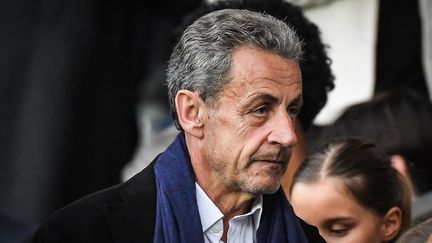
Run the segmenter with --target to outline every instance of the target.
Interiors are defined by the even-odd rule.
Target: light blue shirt
[[[255,199],[253,203],[250,211],[244,214],[233,217],[229,222],[229,227],[227,236],[228,242],[226,243],[249,243],[256,242],[256,234],[260,221],[262,213],[262,208],[263,200],[261,195]],[[223,234],[223,215],[222,213],[208,196],[196,182],[196,193],[197,203],[201,221],[205,243],[224,243],[220,240]]]

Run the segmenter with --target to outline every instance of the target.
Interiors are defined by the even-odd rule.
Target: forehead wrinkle
[[[270,103],[278,103],[279,101],[279,99],[273,95],[270,94],[266,92],[260,92],[258,93],[253,93],[247,96],[244,103],[247,105],[248,105],[258,100],[264,100]]]
[[[298,84],[300,85],[302,84],[302,80],[300,68],[298,66],[296,67],[288,66],[284,68],[271,66],[267,65],[261,66],[254,63],[250,63],[249,65],[243,68],[236,70],[233,67],[231,71],[232,72],[236,71],[235,75],[232,73],[232,76],[238,76],[237,77],[241,86],[250,85],[254,83],[267,83],[262,81],[268,81],[276,83],[283,86],[289,86]],[[254,71],[254,75],[251,77],[250,73],[252,69]],[[298,65],[297,63],[293,61],[295,63]]]
[[[292,86],[299,86],[297,90],[297,87],[296,87],[292,90],[289,90],[292,92],[284,92],[283,95],[287,94],[291,96],[292,94],[297,95],[294,99],[291,100],[296,101],[298,98],[302,103],[302,96],[301,83],[295,81],[288,83],[283,82],[285,81],[277,81],[272,79],[266,78],[258,78],[254,80],[260,79],[258,80],[264,80],[277,83],[280,84],[285,87]],[[275,88],[272,86],[267,87],[266,82],[263,82],[263,85],[254,89],[252,93],[248,94],[247,93],[246,100],[254,99],[255,97],[253,96],[260,96],[267,95],[276,99],[276,100],[280,100],[273,93]],[[262,91],[256,91],[257,88],[262,89],[264,90]],[[282,89],[277,89],[278,92]],[[242,85],[243,87],[247,85]],[[296,94],[297,92],[298,90],[298,95]]]
[[[301,73],[299,69],[297,73],[297,69],[292,67],[287,67],[286,69],[282,70],[280,70],[272,68],[272,74],[279,78],[274,79],[266,77],[261,78],[264,80],[267,80],[273,82],[275,82],[284,86],[289,86],[301,83],[302,79],[301,78]],[[259,79],[259,78],[260,77],[256,78]]]
[[[296,72],[290,72],[292,71],[288,70],[283,72],[284,73],[288,73],[292,75],[286,75],[288,76],[278,75],[273,75],[277,77],[274,78],[270,77],[266,77],[269,75],[263,75],[263,77],[257,77],[250,79],[245,79],[247,78],[242,79],[243,82],[247,84],[251,84],[256,83],[262,84],[263,87],[266,87],[268,82],[273,83],[275,83],[284,87],[288,87],[293,86],[300,85],[302,84],[302,80],[297,78],[294,74]]]

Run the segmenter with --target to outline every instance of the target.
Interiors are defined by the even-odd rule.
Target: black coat
[[[156,210],[156,185],[154,171],[154,160],[148,167],[126,182],[110,188],[94,193],[75,202],[58,211],[48,218],[35,233],[33,240],[34,243],[48,242],[75,243],[84,243],[88,242],[96,243],[109,242],[140,243],[153,242],[153,237],[155,228]],[[324,242],[324,240],[320,237],[316,228],[305,223],[299,219],[309,241],[310,242]]]

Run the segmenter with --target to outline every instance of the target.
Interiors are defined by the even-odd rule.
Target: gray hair
[[[172,52],[168,65],[167,76],[168,94],[171,114],[178,129],[182,129],[178,121],[175,103],[176,94],[180,90],[196,91],[203,101],[207,104],[213,105],[223,87],[230,80],[229,75],[231,63],[231,54],[237,47],[248,46],[258,49],[272,52],[284,58],[291,59],[298,62],[302,54],[302,44],[294,31],[284,22],[266,14],[236,9],[223,9],[206,14],[197,20],[186,29]]]

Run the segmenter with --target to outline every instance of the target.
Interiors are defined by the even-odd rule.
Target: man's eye
[[[260,115],[264,115],[268,113],[268,107],[266,106],[261,106],[253,110],[254,113]]]
[[[292,117],[297,117],[299,115],[300,111],[300,109],[296,107],[291,107],[289,108],[288,109],[288,114]]]

